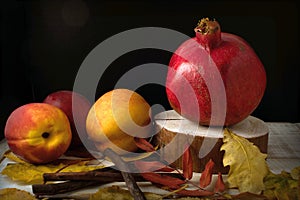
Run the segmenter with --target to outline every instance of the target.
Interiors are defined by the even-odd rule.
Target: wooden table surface
[[[268,153],[267,162],[269,166],[271,171],[275,173],[279,173],[283,170],[288,171],[288,172],[295,167],[300,165],[300,123],[291,123],[281,122],[283,123],[266,122],[269,128]],[[14,187],[26,190],[30,192],[31,190],[31,186],[20,186],[12,181],[8,181],[9,179],[5,177],[0,174],[0,188]],[[0,154],[2,155],[8,148],[7,144],[5,140],[0,140]],[[0,172],[6,166],[5,162],[0,163]]]
[[[274,173],[279,173],[283,170],[289,171],[293,168],[300,165],[300,123],[275,123],[267,122],[269,129],[268,153],[267,161],[270,168]]]

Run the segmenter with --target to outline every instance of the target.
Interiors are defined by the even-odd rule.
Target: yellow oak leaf
[[[78,172],[89,171],[102,168],[105,166],[100,164],[94,165],[90,165],[91,160],[73,160],[63,159],[55,161],[55,163],[52,163],[40,165],[35,165],[27,162],[19,158],[11,152],[5,155],[5,157],[15,162],[7,164],[1,172],[2,174],[7,176],[11,178],[12,180],[16,181],[20,181],[29,184],[39,184],[43,183],[43,173],[52,173],[60,171],[61,172]]]
[[[285,172],[287,171],[283,171],[279,174],[275,174],[271,172],[264,178],[265,190],[263,191],[263,195],[267,197],[268,199],[285,200],[289,200],[300,199],[300,187],[299,183],[300,183],[298,179],[294,179],[291,173]],[[299,169],[299,167],[295,167],[292,171],[295,171]]]
[[[223,144],[220,150],[225,150],[223,161],[224,166],[230,166],[227,180],[230,188],[238,188],[241,193],[248,192],[256,194],[260,194],[264,188],[264,184],[263,180],[265,176],[269,173],[269,169],[267,165],[266,160],[267,155],[260,152],[259,148],[250,142],[246,139],[242,137],[237,135],[228,129],[224,130]]]
[[[26,191],[14,188],[3,188],[5,189],[0,189],[0,199],[5,200],[14,200],[18,199],[25,200],[38,200],[35,197],[28,192]]]
[[[296,167],[291,170],[291,177],[296,180],[300,179],[300,166]]]
[[[134,200],[133,196],[132,196],[128,190],[120,188],[119,186],[113,185],[112,186],[103,188],[101,188],[95,193],[90,195],[89,200],[97,200],[101,199],[110,200],[120,199],[127,200]],[[145,198],[148,200],[161,200],[163,199],[161,195],[156,194],[148,192],[144,192]]]
[[[8,152],[7,150],[3,156],[6,158],[7,158],[12,161],[19,163],[27,163],[26,161],[19,157],[11,151],[9,149]]]
[[[43,173],[50,173],[55,172],[61,168],[65,166],[62,164],[55,166],[44,166],[35,165],[20,163],[11,163],[13,164],[9,164],[2,170],[1,174],[9,176],[13,181],[18,181],[30,184],[39,184],[43,183]]]

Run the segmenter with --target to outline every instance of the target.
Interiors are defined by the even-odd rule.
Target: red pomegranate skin
[[[219,126],[228,126],[236,124],[249,116],[258,106],[264,94],[266,86],[266,73],[262,63],[250,45],[242,38],[233,34],[221,32],[218,22],[206,18],[201,20],[195,29],[196,37],[190,39],[181,44],[174,53],[169,63],[169,68],[166,81],[166,91],[169,102],[173,109],[187,119],[198,122],[202,125]],[[188,89],[184,79],[189,82],[197,99],[198,104],[189,104],[189,99],[192,95],[187,93]],[[212,104],[209,90],[216,93],[214,104],[216,111],[213,116],[215,120],[212,121]],[[224,86],[214,83],[216,79],[216,71],[221,76]],[[221,115],[223,108],[217,105],[224,105],[225,100],[226,111],[225,118]],[[222,94],[221,89],[225,87],[225,98]],[[213,85],[210,88],[206,85]],[[213,67],[218,69],[213,71]],[[174,71],[180,75],[175,75]]]

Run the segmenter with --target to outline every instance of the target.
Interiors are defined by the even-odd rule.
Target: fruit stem
[[[215,20],[211,20],[208,18],[203,18],[198,22],[197,26],[194,30],[196,34],[197,41],[209,52],[215,47],[219,45],[221,42],[221,29],[219,23]]]

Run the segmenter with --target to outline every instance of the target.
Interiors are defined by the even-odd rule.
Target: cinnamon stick
[[[129,171],[129,169],[127,165],[122,159],[119,155],[118,155],[112,150],[108,148],[108,149],[105,150],[103,154],[112,160],[112,161],[121,171],[121,173],[127,186],[129,191],[135,200],[146,200],[146,199],[143,192],[140,189],[135,180],[133,175],[127,171]]]
[[[76,190],[91,186],[100,185],[100,184],[104,184],[106,182],[94,181],[66,181],[68,182],[64,182],[52,184],[36,184],[32,185],[32,191],[35,195],[39,196],[40,195],[51,195],[60,194]]]
[[[50,181],[100,181],[117,182],[121,181],[122,182],[124,181],[123,177],[120,171],[114,171],[116,172],[108,171],[98,171],[94,170],[96,171],[80,172],[68,172],[48,173],[44,173],[43,176],[45,182]],[[181,174],[175,173],[161,173],[157,172],[157,174],[162,174],[178,178],[184,179],[184,178]],[[141,175],[137,173],[138,174],[133,174],[135,181],[139,182],[140,181],[147,181]]]
[[[104,172],[90,171],[88,172],[70,172],[50,173],[44,173],[43,176],[45,182],[50,181],[64,181],[68,180],[77,181],[104,181],[113,182],[124,181],[124,180],[121,173],[119,172]]]
[[[95,186],[113,182],[124,181],[122,174],[116,170],[115,172],[109,171],[102,171],[94,170],[96,171],[82,172],[69,172],[47,173],[44,174],[44,178],[45,182],[50,181],[64,181],[58,183],[38,184],[32,185],[32,190],[34,194],[38,196],[45,195],[49,195],[60,194],[64,193],[69,192],[91,186]],[[178,178],[183,178],[182,174],[174,173],[156,173],[158,174],[162,174]],[[139,174],[133,174],[135,181],[147,181]],[[95,178],[92,174],[96,174]],[[112,175],[109,178],[108,175]]]

